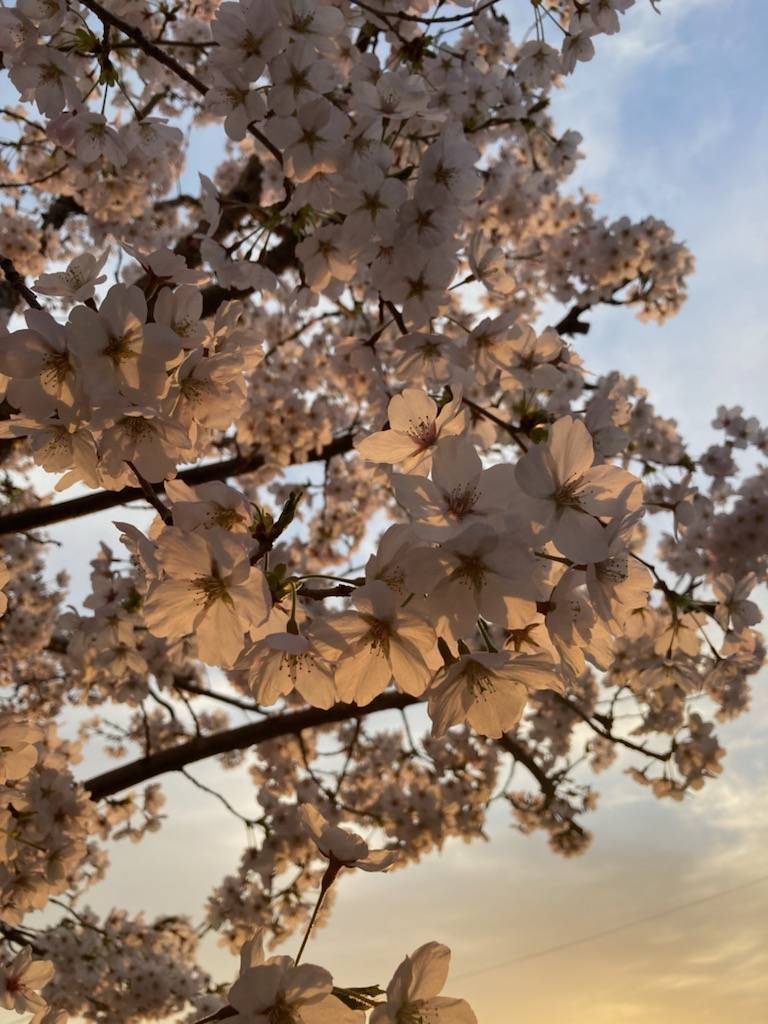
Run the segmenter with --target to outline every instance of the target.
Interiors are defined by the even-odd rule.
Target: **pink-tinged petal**
[[[366,857],[356,862],[355,867],[368,872],[382,871],[386,871],[395,865],[401,862],[402,856],[398,850],[374,850],[369,852]]]
[[[605,530],[598,520],[585,512],[567,508],[561,512],[553,534],[554,543],[562,554],[576,562],[593,563],[607,558],[609,545]]]
[[[504,677],[515,683],[523,685],[530,690],[537,690],[541,689],[562,692],[564,685],[553,662],[545,655],[534,654],[532,655],[520,654],[512,657],[501,673]]]
[[[643,486],[638,478],[618,467],[608,464],[604,464],[591,468],[584,476],[578,494],[582,507],[593,514],[614,518],[637,510],[643,503]]]
[[[441,493],[437,486],[426,477],[396,473],[392,474],[392,483],[396,498],[399,504],[404,507],[412,518],[421,520],[442,514],[444,506]]]
[[[286,1001],[289,1005],[296,1003],[302,1005],[302,1016],[306,1016],[302,1004],[312,1004],[320,1001],[330,994],[333,984],[332,976],[326,969],[312,964],[302,964],[296,967],[288,968],[283,986],[283,990]]]
[[[422,423],[434,422],[437,417],[437,405],[426,393],[418,389],[405,389],[402,394],[394,396],[391,400],[388,407],[388,419],[393,430],[407,434]]]
[[[392,676],[390,665],[380,648],[366,646],[351,656],[344,656],[337,662],[335,670],[335,679],[340,701],[353,702],[363,707],[387,688]]]
[[[329,616],[319,626],[326,627],[329,634],[327,638],[330,643],[337,638],[340,642],[340,649],[347,645],[351,645],[360,640],[370,632],[370,624],[356,612],[348,611]],[[324,633],[322,638],[326,639]]]
[[[32,378],[39,375],[42,365],[51,348],[44,338],[35,331],[31,330],[20,330],[3,336],[0,340],[0,372],[12,378]]]
[[[431,999],[439,994],[446,982],[450,965],[451,952],[447,946],[433,941],[425,944],[418,948],[410,957],[410,969],[411,977],[408,989],[408,1001]]]
[[[437,1020],[442,1024],[477,1024],[477,1018],[469,1005],[465,1000],[448,997],[437,997],[429,1001],[430,1009],[434,1008],[437,1012]]]
[[[47,960],[41,960],[37,961],[33,961],[25,969],[23,973],[23,981],[25,985],[37,990],[44,988],[54,975],[55,971],[53,963]]]
[[[519,722],[527,702],[527,692],[523,686],[496,679],[492,690],[486,691],[476,697],[467,714],[467,722],[481,735],[497,739]]]
[[[158,560],[166,572],[173,577],[190,580],[200,576],[207,576],[211,574],[211,560],[210,551],[204,539],[199,535],[186,532],[174,527],[169,527],[162,532],[158,545]]]
[[[594,460],[594,449],[591,435],[582,421],[569,416],[559,418],[551,428],[547,444],[557,476],[558,482],[562,484],[571,479],[581,476],[589,470]]]
[[[532,448],[520,459],[515,468],[516,481],[524,493],[532,497],[541,499],[550,498],[556,490],[557,482],[554,477],[546,449],[544,445],[539,445]]]
[[[448,493],[459,487],[463,487],[474,482],[482,471],[482,464],[474,445],[467,437],[461,435],[444,437],[439,440],[433,455],[432,477],[439,490]]]
[[[535,620],[537,609],[536,602],[516,597],[506,597],[504,601],[506,613],[504,624],[508,629],[523,629],[530,623]]]
[[[272,605],[270,591],[264,573],[254,566],[250,572],[247,583],[239,586],[230,586],[228,590],[233,601],[238,615],[248,626],[257,627],[266,621],[270,613]]]
[[[461,724],[466,721],[467,710],[472,698],[465,682],[460,676],[432,686],[429,692],[428,701],[428,711],[432,724],[432,736],[439,737],[445,735],[451,726]]]
[[[377,463],[398,463],[413,455],[417,448],[416,444],[408,435],[392,430],[388,430],[375,433],[356,442],[354,446],[363,459]]]
[[[515,473],[515,467],[509,464],[500,464],[483,471],[479,477],[476,484],[479,495],[475,508],[479,512],[485,512],[492,509],[500,509],[507,510],[522,497]]]
[[[204,614],[194,628],[200,658],[208,664],[231,667],[243,651],[245,626],[232,606],[223,600],[215,600],[206,609]]]
[[[143,606],[143,615],[150,633],[158,637],[181,637],[191,633],[196,619],[200,611],[200,606],[195,588],[187,581],[179,580],[166,580],[152,585]]]
[[[554,359],[561,353],[563,346],[563,342],[556,330],[552,328],[546,328],[541,334],[536,342],[535,349],[537,360],[541,363],[549,362]]]
[[[432,673],[424,661],[421,653],[417,647],[408,641],[394,637],[390,640],[389,655],[393,678],[399,690],[417,697],[423,693],[431,677]]]
[[[25,779],[38,761],[38,752],[36,747],[31,745],[25,745],[15,748],[10,756],[4,754],[2,761],[6,780]]]
[[[282,966],[275,964],[262,964],[248,969],[237,979],[229,991],[228,998],[231,1005],[237,1010],[245,1014],[252,1014],[270,1010],[276,1001],[284,973]]]
[[[467,410],[463,410],[454,415],[446,416],[446,409],[449,407],[444,407],[439,416],[437,422],[437,428],[439,436],[446,439],[451,436],[461,435],[465,433],[469,425],[469,414]]]

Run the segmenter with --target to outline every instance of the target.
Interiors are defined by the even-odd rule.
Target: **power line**
[[[768,881],[768,874],[761,877],[667,909],[569,941],[515,957],[499,963],[464,972],[452,978],[456,981],[510,966],[514,964],[538,958],[576,946],[588,943],[612,934],[644,924],[723,897]]]

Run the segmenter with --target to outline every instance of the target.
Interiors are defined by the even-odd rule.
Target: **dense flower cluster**
[[[635,0],[534,0],[531,31],[519,37],[498,4],[330,0],[189,0],[157,5],[131,0],[22,0],[0,10],[1,63],[18,98],[3,109],[0,176],[4,196],[0,232],[0,499],[0,1007],[59,1024],[70,1014],[110,1024],[175,1016],[275,1024],[474,1024],[466,1002],[442,995],[450,952],[433,941],[405,957],[388,985],[344,986],[301,956],[349,870],[390,870],[421,859],[451,837],[481,838],[489,806],[501,797],[520,832],[545,831],[552,849],[566,857],[586,850],[596,795],[579,764],[599,773],[616,761],[655,796],[681,800],[724,770],[715,724],[748,710],[750,680],[765,660],[756,593],[768,569],[768,431],[739,407],[716,410],[722,441],[697,455],[633,377],[594,374],[575,344],[599,304],[631,306],[640,318],[662,321],[681,307],[694,258],[663,221],[603,218],[592,196],[567,190],[583,141],[577,131],[555,129],[549,96],[620,22]],[[246,828],[243,855],[208,896],[204,922],[113,911],[101,919],[83,904],[85,890],[107,873],[106,840],[147,841],[166,822],[159,774],[173,769]],[[114,511],[121,543],[93,550],[89,593],[79,609],[66,603],[68,579],[46,574],[47,526],[139,501],[152,507],[141,528]],[[217,986],[197,964],[199,936],[211,929],[242,961],[232,987]],[[224,772],[247,769],[255,799],[242,810],[188,768],[209,755]],[[222,160],[188,194],[176,182],[201,130],[215,137]],[[76,765],[94,750],[122,764],[86,779]],[[296,956],[266,956],[262,947],[304,931]],[[83,493],[50,502],[39,469]],[[45,927],[29,914],[54,902],[64,917]],[[557,324],[539,323],[556,302],[565,308]]]

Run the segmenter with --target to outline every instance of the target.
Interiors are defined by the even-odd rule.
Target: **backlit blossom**
[[[361,456],[370,461],[400,465],[405,473],[415,472],[424,475],[429,473],[435,448],[441,438],[460,434],[466,429],[467,421],[466,412],[461,409],[461,394],[456,396],[439,409],[434,400],[418,389],[405,389],[402,394],[391,399],[388,409],[389,429],[375,433],[357,442],[356,447]]]
[[[531,498],[530,513],[542,530],[543,539],[551,537],[562,554],[577,561],[598,562],[608,555],[609,539],[604,527],[604,522],[637,509],[642,499],[642,491],[638,479],[625,471],[609,464],[595,466],[593,445],[588,431],[580,420],[567,416],[557,420],[551,429],[547,442],[532,446],[515,467],[517,480],[522,490]]]
[[[0,1006],[21,1013],[41,1010],[46,1004],[40,993],[54,974],[54,966],[49,960],[33,960],[33,953],[30,947],[24,947],[9,964],[0,967]]]
[[[430,942],[421,946],[401,962],[387,987],[386,1003],[374,1008],[369,1024],[410,1024],[425,1021],[436,1024],[478,1024],[475,1015],[465,1000],[439,995],[447,980],[450,962],[450,950],[445,946],[436,942]]]
[[[335,681],[339,699],[365,705],[386,688],[393,678],[398,688],[407,693],[418,695],[423,692],[432,673],[428,663],[436,642],[434,630],[426,620],[401,606],[401,600],[384,582],[374,581],[358,589],[353,597],[355,609],[330,616],[319,625],[318,638],[328,657],[338,659],[335,663]]]
[[[456,662],[441,669],[427,693],[433,734],[437,736],[444,735],[448,728],[465,722],[482,735],[497,738],[514,727],[520,719],[531,691],[543,689],[562,691],[563,685],[551,660],[544,654],[512,654],[508,652],[477,652],[462,654]]]
[[[365,871],[386,871],[399,861],[399,852],[391,850],[371,850],[361,837],[350,831],[330,824],[316,808],[309,804],[302,804],[301,815],[304,826],[321,853],[337,866],[360,868]]]
[[[269,593],[264,574],[249,562],[247,549],[227,534],[220,532],[205,538],[199,534],[189,534],[175,527],[164,530],[158,542],[158,558],[164,575],[151,586],[143,611],[148,627],[157,636],[175,638],[193,634],[201,658],[211,664],[233,665],[243,647],[243,636],[251,627],[260,625],[268,616],[270,605]]]

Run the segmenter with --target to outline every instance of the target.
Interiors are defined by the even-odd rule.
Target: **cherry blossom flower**
[[[167,249],[159,249],[149,253],[141,252],[135,247],[126,243],[122,243],[122,248],[139,263],[155,282],[172,282],[176,284],[198,285],[206,283],[209,279],[209,275],[201,270],[188,268],[184,257]]]
[[[77,385],[75,371],[67,342],[66,330],[46,312],[39,310],[30,310],[26,312],[27,329],[0,336],[0,371],[11,378],[7,391],[9,401],[25,413],[43,419],[61,406],[73,406]]]
[[[284,696],[296,690],[307,703],[317,708],[329,708],[336,702],[337,694],[331,665],[324,660],[308,636],[291,632],[269,633],[257,642],[251,650],[245,652],[238,667],[247,667],[249,686],[256,702],[268,706],[274,704],[280,696]]]
[[[169,331],[167,336],[154,337],[152,346],[145,344],[146,300],[138,287],[118,285],[111,288],[98,312],[80,304],[72,310],[66,329],[66,337],[76,369],[93,400],[104,401],[113,400],[116,392],[131,396],[163,394],[168,386],[166,369],[177,358],[180,347],[178,339]]]
[[[291,957],[279,956],[245,968],[230,989],[228,995],[229,1002],[236,1012],[227,1018],[235,1024],[272,1024],[279,1021],[288,1024],[363,1024],[362,1014],[347,1007],[332,995],[333,979],[329,972],[322,968],[311,964],[295,965]]]
[[[642,489],[638,480],[627,472],[611,465],[595,466],[593,444],[588,431],[580,420],[566,415],[555,422],[546,443],[533,446],[517,464],[516,476],[521,489],[534,500],[530,502],[530,513],[543,532],[543,539],[551,537],[562,554],[577,561],[596,562],[605,559],[608,553],[609,540],[603,522],[636,510],[642,501]]]
[[[371,850],[363,839],[354,833],[330,824],[314,806],[304,803],[300,809],[302,820],[306,830],[322,854],[337,866],[358,868],[366,872],[386,871],[399,862],[400,854],[395,850]]]
[[[450,950],[445,946],[436,942],[429,942],[419,947],[415,952],[404,958],[387,986],[386,1003],[377,1006],[372,1013],[369,1024],[404,1024],[408,1022],[428,1021],[437,1024],[478,1024],[475,1015],[465,1000],[439,995],[447,980],[450,962]]]
[[[395,124],[405,120],[415,113],[424,111],[429,104],[429,97],[424,81],[420,76],[407,74],[402,68],[397,71],[385,72],[373,83],[362,81],[355,82],[353,86],[353,101],[359,115],[386,118],[388,122]]]
[[[175,527],[165,529],[158,541],[158,557],[164,576],[151,586],[144,607],[144,613],[149,630],[156,636],[174,638],[194,634],[200,657],[211,664],[233,665],[243,647],[243,636],[253,626],[259,626],[267,617],[271,605],[267,583],[263,573],[249,562],[247,550],[230,535],[223,532],[209,532],[208,536],[187,533]]]
[[[520,388],[528,390],[555,390],[562,381],[562,374],[553,364],[562,352],[563,344],[558,334],[550,327],[539,335],[529,326],[525,326],[520,333],[511,338],[500,361],[503,367],[501,386],[506,389],[514,390]]]
[[[106,275],[99,274],[110,253],[106,250],[98,257],[88,252],[80,254],[70,261],[65,271],[41,274],[35,282],[35,290],[43,294],[60,297],[76,301],[83,301],[94,297],[96,286],[106,281]]]
[[[103,158],[107,163],[119,168],[127,163],[127,156],[124,144],[115,129],[109,125],[103,114],[79,111],[74,119],[71,127],[75,134],[75,146],[77,157],[85,164],[90,164]]]
[[[29,101],[34,100],[41,113],[49,117],[56,117],[67,107],[74,109],[79,105],[81,97],[76,80],[76,72],[70,56],[49,47],[41,46],[26,51],[25,60],[14,64],[10,71],[11,80],[18,90],[22,99]]]
[[[276,114],[284,117],[291,115],[305,104],[323,94],[332,92],[338,81],[338,77],[332,65],[327,61],[318,58],[316,53],[308,42],[301,41],[294,44],[270,61],[270,74],[273,84],[270,93],[270,107]]]
[[[39,1011],[45,1007],[45,1001],[39,991],[47,985],[54,973],[54,967],[50,960],[33,960],[33,954],[30,947],[24,947],[8,965],[0,967],[0,1006],[18,1013]]]
[[[326,656],[335,660],[335,681],[339,699],[365,705],[382,692],[393,678],[398,688],[407,693],[418,695],[423,692],[433,672],[427,661],[437,642],[434,630],[425,619],[403,608],[396,594],[382,581],[373,581],[358,589],[352,597],[356,609],[329,616],[317,625],[317,638]]]
[[[499,534],[487,524],[476,523],[441,545],[437,555],[439,566],[428,584],[430,588],[430,605],[442,624],[458,639],[474,631],[477,616],[482,616],[486,621],[501,623],[510,628],[525,626],[537,609],[535,603],[543,594],[544,568],[515,538]]]
[[[0,719],[0,786],[5,785],[7,781],[24,778],[38,761],[38,752],[34,744],[40,741],[43,737],[41,730],[34,726],[4,714]]]
[[[737,582],[728,572],[716,577],[712,585],[717,601],[715,612],[715,618],[723,629],[731,628],[737,633],[760,622],[762,617],[759,607],[755,602],[748,600],[748,596],[757,583],[757,576],[752,572]]]
[[[498,527],[502,527],[503,513],[517,489],[513,467],[501,464],[484,471],[474,446],[467,437],[460,435],[446,437],[436,447],[432,463],[432,481],[420,476],[393,474],[392,481],[396,497],[414,522],[414,533],[427,540],[444,541],[456,536],[471,523],[487,521],[495,515]]]
[[[339,165],[340,147],[348,122],[347,116],[321,96],[303,105],[292,117],[275,117],[269,121],[266,134],[283,152],[287,172],[299,183],[305,182],[318,173],[335,171]]]
[[[389,429],[375,433],[357,442],[355,446],[361,456],[369,461],[401,465],[404,472],[425,475],[429,473],[435,449],[441,438],[463,433],[467,425],[467,414],[461,407],[462,396],[460,392],[439,410],[435,401],[422,391],[410,388],[391,399],[388,407]]]
[[[220,57],[217,61],[219,65],[238,67],[249,81],[256,81],[261,75],[267,62],[272,60],[284,47],[287,39],[285,30],[279,25],[274,4],[269,0],[249,0],[248,3],[224,3],[218,6],[211,30],[213,38],[220,46]]]
[[[466,723],[482,735],[497,738],[514,727],[520,719],[531,691],[541,689],[563,691],[563,684],[551,660],[544,654],[513,654],[509,652],[483,652],[479,651],[460,655],[458,660],[440,670],[428,692],[429,709],[433,735],[442,737],[451,726]]]
[[[266,113],[264,100],[260,93],[251,87],[251,80],[235,65],[214,65],[214,83],[205,96],[205,107],[216,115],[224,118],[224,128],[228,137],[234,141],[239,142],[245,138],[249,124],[255,121],[262,121]]]
[[[641,515],[640,511],[628,515],[626,519],[617,518],[606,529],[609,547],[606,559],[587,566],[586,577],[587,590],[592,604],[596,612],[616,633],[620,633],[628,616],[634,609],[644,607],[654,583],[652,575],[648,569],[629,549],[632,534]]]

